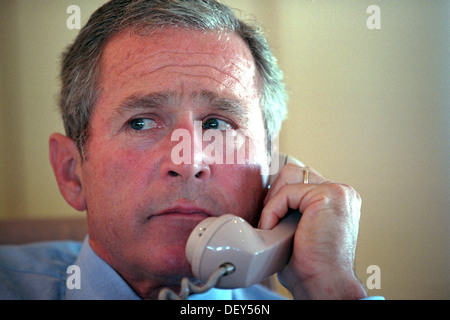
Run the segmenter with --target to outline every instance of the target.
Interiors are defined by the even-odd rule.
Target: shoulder
[[[67,267],[75,262],[81,247],[81,243],[73,241],[54,241],[50,242],[41,242],[23,245],[4,245],[0,246],[0,299],[57,299],[65,289],[65,280],[67,276]]]

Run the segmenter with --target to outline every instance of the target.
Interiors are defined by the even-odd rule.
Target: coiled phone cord
[[[235,271],[235,267],[230,263],[224,263],[208,278],[207,282],[203,285],[196,285],[187,278],[186,277],[182,279],[181,284],[180,293],[176,294],[175,292],[167,288],[162,289],[159,293],[158,298],[160,300],[186,300],[191,293],[203,293],[209,290],[215,286],[220,278],[227,275],[231,274]]]

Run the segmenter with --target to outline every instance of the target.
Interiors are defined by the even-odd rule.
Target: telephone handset
[[[210,276],[221,266],[228,264],[234,265],[234,272],[219,279],[214,287],[221,288],[230,288],[247,287],[260,282],[266,278],[281,270],[287,263],[291,255],[293,236],[300,218],[300,213],[292,212],[280,221],[277,226],[270,230],[255,229],[242,218],[229,214],[214,218],[208,218],[202,221],[191,234],[188,240],[186,248],[186,256],[191,265],[194,276],[206,284]]]
[[[301,216],[297,210],[289,213],[271,230],[255,229],[242,218],[229,214],[208,218],[199,223],[188,239],[186,247],[186,257],[191,265],[194,276],[205,284],[216,270],[225,264],[234,266],[233,271],[226,275],[220,277],[214,287],[219,288],[232,288],[247,287],[260,282],[266,278],[282,270],[289,260],[292,250],[293,237]],[[288,157],[280,155],[280,165],[296,161]],[[276,178],[275,174],[272,181]]]

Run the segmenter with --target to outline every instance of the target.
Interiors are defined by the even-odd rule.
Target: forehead
[[[141,78],[145,76],[167,74],[175,70],[180,73],[186,73],[193,72],[194,76],[202,76],[211,77],[213,81],[220,82],[225,86],[229,85],[234,91],[239,85],[242,93],[256,87],[257,79],[257,74],[253,58],[248,47],[238,34],[227,32],[207,32],[201,31],[169,28],[147,35],[138,35],[130,30],[117,34],[107,43],[102,54],[101,61],[100,86],[111,80],[120,83],[124,83],[135,78]]]
[[[103,62],[107,62],[111,59],[124,59],[124,67],[130,66],[125,63],[128,62],[135,63],[140,57],[144,58],[150,54],[154,54],[168,52],[194,54],[202,53],[232,58],[238,60],[244,65],[248,67],[253,63],[253,59],[249,49],[243,40],[238,34],[225,31],[205,31],[180,29],[171,27],[146,34],[142,32],[135,32],[129,29],[115,35],[109,40],[104,50],[103,57]]]

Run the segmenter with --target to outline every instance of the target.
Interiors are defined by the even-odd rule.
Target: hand
[[[260,228],[267,229],[273,228],[289,209],[297,209],[303,214],[295,234],[294,241],[293,254],[286,268],[278,275],[280,281],[292,294],[295,299],[358,299],[366,296],[365,290],[356,277],[353,270],[361,205],[361,199],[358,193],[350,186],[329,181],[312,169],[292,164],[286,164],[281,170],[277,178],[273,183],[266,196],[260,222]],[[305,169],[309,171],[309,180],[308,184],[303,183]]]

